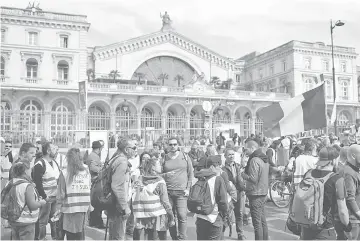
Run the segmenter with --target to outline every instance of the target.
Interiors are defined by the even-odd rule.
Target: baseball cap
[[[321,149],[319,153],[319,160],[316,165],[320,166],[324,166],[328,165],[331,161],[339,157],[339,154],[335,148],[331,147],[325,147]]]
[[[103,147],[102,146],[100,142],[99,141],[96,141],[92,142],[92,148],[95,149]]]
[[[214,155],[216,156],[202,157],[199,161],[199,167],[204,168],[208,168],[213,165],[213,166],[217,166],[221,165],[222,161],[221,160],[221,156],[219,155]]]

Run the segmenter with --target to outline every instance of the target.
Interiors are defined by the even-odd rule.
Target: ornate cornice
[[[65,30],[88,31],[90,27],[90,23],[80,23],[68,21],[66,22],[60,22],[55,20],[47,19],[34,19],[30,17],[22,18],[24,17],[12,16],[2,15],[1,18],[1,24],[9,24],[16,25],[29,26],[37,28],[46,28],[61,29]]]
[[[95,49],[93,54],[95,59],[106,60],[114,57],[118,54],[127,54],[133,52],[153,46],[166,43],[170,43],[187,51],[203,59],[212,63],[212,65],[216,65],[222,68],[234,70],[235,66],[238,71],[243,70],[238,62],[237,67],[234,61],[215,52],[183,36],[176,32],[172,31],[168,31],[164,32],[160,31],[151,34],[128,40],[120,42],[115,44],[97,48]]]
[[[1,49],[1,55],[5,57],[5,59],[9,60],[11,55],[12,50]]]
[[[54,53],[52,54],[53,62],[53,63],[57,62],[55,61],[61,59],[69,60],[71,65],[72,63],[73,65],[73,60],[74,56],[69,54]]]
[[[37,57],[40,62],[42,62],[43,57],[44,53],[42,52],[33,52],[21,51],[20,53],[21,57],[21,61],[24,61],[27,56],[30,57]]]
[[[310,49],[298,48],[294,48],[294,50],[297,54],[298,53],[305,55],[320,56],[324,57],[331,58],[331,51],[324,50]],[[334,56],[335,58],[346,59],[355,59],[357,58],[357,54],[353,53],[348,53],[334,52]]]

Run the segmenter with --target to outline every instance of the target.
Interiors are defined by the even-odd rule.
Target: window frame
[[[1,29],[1,43],[3,44],[7,42],[6,39],[7,41],[7,36],[8,28],[4,26],[2,26]]]
[[[1,58],[0,63],[1,61],[0,68],[0,76],[6,76],[6,58],[3,56],[1,56]]]
[[[60,34],[59,37],[59,47],[64,48],[69,48],[69,35],[67,34]],[[64,42],[61,40],[66,39],[66,46],[63,46]]]
[[[60,80],[64,80],[69,81],[70,65],[68,61],[61,59],[63,60],[59,60],[56,67],[57,69],[57,79]],[[59,63],[62,61],[66,62],[67,66],[67,68],[59,68]],[[65,72],[65,69],[67,69],[67,72]],[[60,75],[61,72],[61,77]],[[65,77],[66,74],[66,79]]]
[[[341,61],[340,64],[340,69],[342,73],[346,73],[347,71],[347,65],[346,61]]]
[[[28,45],[33,46],[38,46],[39,44],[39,33],[34,31],[29,31],[28,34]],[[33,39],[34,41],[34,43],[31,42],[31,38],[32,40],[31,36],[35,36],[37,37]]]
[[[26,60],[25,64],[26,68],[26,78],[34,79],[38,79],[39,65],[39,63],[37,59],[32,57],[30,57]],[[35,65],[33,65],[28,65],[28,61],[31,59],[34,59],[36,62],[37,63],[36,67],[36,71],[34,71],[34,67]],[[28,70],[29,66],[30,66],[30,69],[30,71]],[[30,76],[27,74],[30,72]],[[36,76],[34,76],[34,73],[36,73]],[[34,66],[32,67],[31,67],[32,66]]]

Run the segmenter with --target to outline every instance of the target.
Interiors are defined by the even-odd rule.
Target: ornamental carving
[[[21,51],[20,53],[21,57],[21,61],[23,61],[28,58],[32,57],[36,58],[39,62],[42,62],[43,57],[44,53],[42,52],[31,52]]]

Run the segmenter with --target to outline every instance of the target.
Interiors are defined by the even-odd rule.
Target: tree
[[[254,89],[254,83],[252,82],[250,82],[245,85],[245,90],[248,91],[253,91]]]
[[[161,81],[163,87],[165,84],[165,79],[166,81],[169,77],[169,75],[165,73],[161,73],[158,77],[158,80]]]
[[[115,78],[116,80],[119,76],[120,77],[119,71],[117,70],[113,70],[109,73],[109,77],[113,79],[115,83]]]
[[[210,81],[209,84],[214,86],[214,88],[221,82],[220,78],[216,76],[213,76]]]
[[[88,78],[88,82],[91,80],[93,80],[95,76],[94,74],[94,70],[90,68],[91,69],[87,69],[86,73]]]
[[[134,75],[135,78],[138,78],[138,83],[140,84],[142,79],[145,79],[143,78],[147,75],[146,74],[139,72],[135,72]]]
[[[184,78],[183,75],[177,74],[174,79],[174,81],[177,81],[178,85],[178,87],[181,87],[181,81],[185,79]]]
[[[231,89],[232,82],[233,84],[233,79],[232,78],[228,78],[226,82],[227,84],[227,89],[231,90],[229,89]]]

